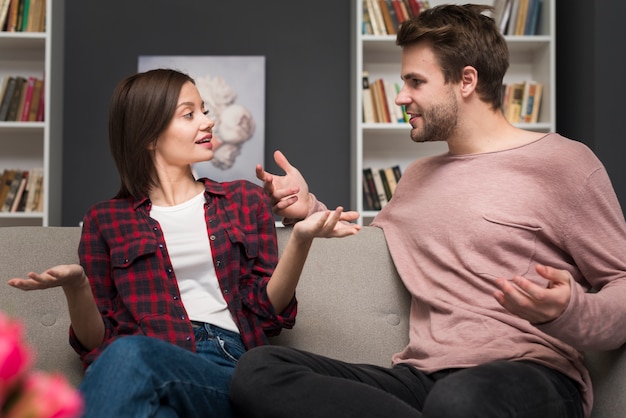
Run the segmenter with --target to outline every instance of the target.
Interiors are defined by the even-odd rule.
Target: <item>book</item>
[[[536,35],[538,30],[538,22],[542,7],[543,7],[542,0],[530,0],[530,2],[527,19],[526,20],[526,26],[524,32],[525,35]]]
[[[33,89],[31,103],[29,107],[28,121],[38,121],[38,115],[41,104],[42,93],[43,85],[43,80],[36,77]]]
[[[0,210],[11,186],[11,183],[15,174],[15,170],[11,169],[4,169],[2,175],[0,179]]]
[[[23,173],[10,209],[10,212],[17,212],[19,207],[21,206],[22,201],[24,193],[28,179],[28,173],[26,169]]]
[[[381,175],[379,170],[372,169],[372,175],[376,189],[381,208],[383,208],[388,202]]]
[[[402,108],[395,103],[396,93],[396,88],[393,82],[384,81],[384,86],[387,99],[387,107],[389,111],[391,123],[400,123],[404,122],[404,117],[403,113]]]
[[[377,123],[383,123],[386,121],[385,116],[385,111],[383,107],[384,103],[385,103],[382,99],[382,94],[378,80],[374,80],[374,82],[370,83],[370,88],[371,92],[375,118]]]
[[[402,1],[400,0],[390,0],[391,4],[394,9],[397,19],[398,23],[398,27],[408,19],[408,16],[402,6]]]
[[[5,120],[8,121],[17,121],[18,110],[22,97],[23,93],[23,89],[26,83],[27,79],[21,76],[15,76],[15,85],[12,97],[9,103],[7,114]]]
[[[364,210],[375,210],[373,202],[371,192],[370,194],[369,188],[364,178],[362,182],[363,194],[363,206]]]
[[[15,197],[21,181],[23,174],[23,170],[14,170],[14,174],[9,184],[7,180],[8,190],[3,200],[2,206],[0,208],[0,212],[10,212],[12,205],[13,201]]]
[[[381,204],[378,195],[378,191],[377,191],[372,169],[368,167],[363,169],[363,181],[367,186],[369,194],[372,198],[372,204],[373,210],[381,210]]]
[[[391,189],[386,175],[385,169],[379,169],[378,172],[380,176],[383,188],[387,202],[391,199],[392,195]]]
[[[375,35],[382,35],[386,34],[386,30],[384,21],[378,0],[368,0],[368,9],[372,23]]]
[[[16,78],[10,75],[7,80],[7,84],[1,99],[0,104],[0,121],[6,121],[10,103],[13,96],[14,90],[15,90]]]
[[[0,31],[5,31],[5,28],[7,20],[8,15],[9,7],[11,0],[0,0]]]
[[[367,6],[367,4],[366,0],[362,0],[362,15],[363,13],[362,20],[362,34],[366,34],[370,35],[374,34],[374,33],[370,16]]]
[[[19,4],[21,0],[10,0],[10,4],[7,18],[6,29],[4,29],[8,32],[13,32],[17,31],[17,26],[18,14],[20,6]]]
[[[516,20],[515,25],[514,35],[524,35],[525,28],[528,9],[529,4],[528,1],[530,0],[517,0],[519,3],[518,7],[518,11]]]
[[[389,187],[389,193],[388,200],[392,200],[391,199],[395,192],[397,186],[397,182],[393,167],[388,167],[383,170]]]
[[[382,16],[384,25],[385,33],[383,34],[390,34],[392,35],[396,33],[390,13],[385,0],[376,0],[379,6]]]
[[[41,199],[43,180],[43,168],[34,168],[30,170],[29,177],[29,181],[27,185],[28,190],[26,204],[24,210],[26,212],[32,212],[37,211]]]
[[[20,107],[21,109],[21,116],[16,120],[24,121],[28,121],[29,114],[32,101],[33,92],[35,85],[36,78],[31,76],[27,79],[27,83],[26,88],[24,94],[24,99]]]
[[[522,104],[524,93],[524,83],[514,83],[510,85],[510,91],[508,94],[508,102],[506,110],[506,117],[509,122],[513,123],[517,123],[520,121],[520,117],[522,108]]]
[[[391,0],[384,0],[386,4],[386,7],[389,12],[390,17],[391,19],[393,31],[391,34],[396,34],[398,30],[400,23],[399,19],[397,15],[396,10],[393,5]]]
[[[542,94],[542,83],[536,83],[534,92],[533,97],[532,109],[530,118],[529,123],[538,123],[538,117],[541,104]]]
[[[374,81],[374,94],[376,105],[378,112],[379,122],[387,123],[391,123],[391,117],[389,108],[383,79],[380,78]]]
[[[396,179],[396,184],[399,183],[400,179],[402,174],[401,169],[399,165],[395,165],[391,167],[393,172]]]
[[[376,123],[376,118],[374,112],[374,106],[372,94],[369,83],[369,74],[367,71],[363,71],[362,80],[362,91],[363,123]]]

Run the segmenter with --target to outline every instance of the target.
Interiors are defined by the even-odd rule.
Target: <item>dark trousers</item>
[[[348,363],[289,348],[277,346],[266,346],[253,349],[243,355],[236,367],[230,390],[231,401],[237,416],[244,418],[266,417],[270,418],[347,417],[363,418],[372,417],[380,418],[427,417],[439,418],[458,417],[502,418],[509,417],[542,418],[570,418],[583,417],[581,397],[576,384],[561,373],[535,363],[522,361],[498,361],[470,368],[441,371],[428,375],[408,365],[400,365],[390,368]]]

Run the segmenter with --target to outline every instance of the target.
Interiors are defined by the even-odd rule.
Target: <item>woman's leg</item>
[[[526,361],[497,361],[457,371],[437,381],[428,396],[422,412],[424,417],[443,418],[469,418],[473,417],[488,418],[505,418],[509,417],[524,418],[570,418],[583,417],[581,396],[576,384],[570,379],[560,373],[542,365]]]
[[[242,418],[267,418],[352,417],[362,418],[373,417],[419,417],[423,400],[435,381],[412,367],[402,366],[391,368],[351,364],[298,350],[275,346],[266,346],[253,349],[244,354],[238,363],[231,385],[231,397],[235,413]]]
[[[230,381],[237,359],[243,352],[243,346],[238,334],[218,331],[196,330],[197,353],[193,353],[163,341],[145,336],[130,336],[120,338],[111,344],[89,368],[80,386],[86,405],[85,418],[98,417],[150,417],[154,416],[215,417],[227,417],[231,416],[228,390]]]

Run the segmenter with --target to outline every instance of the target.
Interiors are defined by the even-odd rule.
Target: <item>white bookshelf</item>
[[[372,123],[362,123],[362,74],[364,70],[368,72],[370,83],[379,78],[399,83],[400,72],[401,48],[395,45],[395,35],[365,35],[361,32],[363,11],[362,0],[352,0],[353,11],[352,94],[352,142],[351,161],[352,177],[351,186],[352,206],[361,213],[360,223],[367,224],[375,217],[377,211],[364,211],[363,198],[363,168],[379,169],[399,165],[403,172],[412,161],[421,157],[446,152],[447,148],[446,143],[414,143],[409,136],[410,126],[406,124]],[[554,131],[556,127],[555,60],[555,0],[543,0],[537,36],[506,36],[510,57],[510,66],[504,81],[510,83],[534,80],[543,84],[543,91],[538,123],[516,125],[532,130],[544,132]],[[451,2],[430,0],[430,6]],[[489,1],[476,1],[482,4],[493,4]]]
[[[44,122],[12,122],[0,121],[0,175],[5,168],[27,170],[40,166],[44,172],[43,195],[44,203],[42,212],[0,212],[0,227],[27,225],[42,226],[61,225],[62,128],[63,62],[63,17],[64,0],[47,0],[46,5],[46,32],[10,32],[0,31],[0,75],[45,78],[45,105]]]

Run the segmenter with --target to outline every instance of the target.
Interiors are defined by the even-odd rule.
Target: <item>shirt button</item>
[[[159,248],[163,248],[164,247],[163,244],[159,244]]]
[[[173,296],[173,300],[178,300],[178,296],[174,295],[176,296]]]
[[[228,294],[229,292],[228,288],[227,290],[226,288],[223,292],[224,294]]]
[[[221,266],[221,260],[217,260],[216,264],[218,265],[216,266]]]
[[[185,320],[185,316],[183,314],[180,318],[181,320]]]
[[[167,268],[167,272],[170,273],[172,273],[172,269],[171,268]]]
[[[211,241],[214,241],[216,239],[215,235],[212,235],[209,237]]]
[[[187,341],[191,341],[192,337],[191,339],[191,336],[187,336],[186,339]]]

